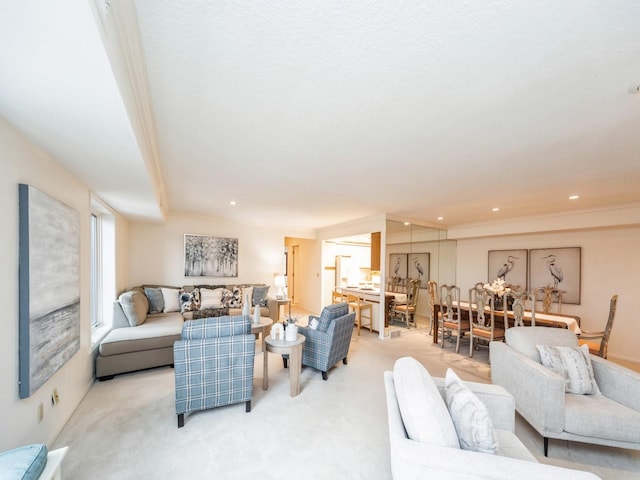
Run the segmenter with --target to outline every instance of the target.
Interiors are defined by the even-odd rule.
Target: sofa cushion
[[[47,447],[43,444],[34,444],[17,448],[0,453],[0,478],[5,479],[34,480],[38,479],[46,466],[47,458]]]
[[[432,378],[424,366],[412,357],[402,357],[395,362],[393,373],[393,377],[398,404],[406,431],[409,438],[416,441],[454,448],[460,448],[455,428],[445,404]]]
[[[220,308],[202,308],[198,310],[193,311],[190,319],[197,319],[217,317],[225,316],[229,315],[229,308],[225,307]]]
[[[231,287],[225,294],[224,301],[225,299],[224,306],[231,308],[242,308],[243,294],[241,287]]]
[[[161,290],[163,298],[164,306],[163,313],[180,312],[180,290],[172,288],[166,288],[162,287]]]
[[[124,313],[129,323],[129,325],[133,327],[144,323],[147,317],[147,313],[149,309],[149,302],[145,294],[136,290],[132,290],[121,294],[118,299],[122,307]]]
[[[540,356],[537,347],[539,344],[571,347],[578,346],[578,341],[576,335],[572,332],[566,329],[562,329],[545,327],[514,327],[506,330],[505,335],[505,342],[512,348],[527,356],[540,364]]]
[[[200,309],[218,309],[223,308],[223,296],[225,289],[223,288],[209,289],[211,288],[204,288],[200,287]]]
[[[588,344],[581,347],[568,347],[544,345],[537,345],[541,360],[542,365],[560,375],[565,379],[565,390],[567,393],[584,394],[600,394],[594,375],[589,355]]]
[[[253,306],[267,306],[267,299],[268,293],[270,286],[253,286],[252,303]]]
[[[448,367],[445,378],[445,394],[447,406],[456,431],[460,447],[465,450],[469,450],[492,454],[497,453],[498,447],[497,438],[487,408],[479,399],[462,381],[451,368]]]
[[[149,312],[147,313],[154,314],[161,313],[164,308],[164,303],[161,289],[159,288],[145,287],[144,290],[146,296],[149,302]]]
[[[565,400],[564,431],[574,434],[594,438],[609,439],[629,443],[640,444],[640,429],[636,426],[640,425],[640,412],[636,411],[602,395],[590,395],[566,394]]]
[[[101,356],[107,356],[140,351],[171,347],[175,341],[180,339],[184,321],[181,313],[164,313],[156,315],[149,315],[145,323],[136,327],[126,328],[118,328],[111,331],[100,343],[99,352]]]

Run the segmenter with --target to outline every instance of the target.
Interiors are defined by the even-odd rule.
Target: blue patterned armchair
[[[255,347],[255,335],[251,334],[251,325],[249,317],[239,316],[222,316],[224,317],[197,319],[185,322],[182,331],[182,339],[174,343],[174,356],[176,411],[178,418],[178,428],[183,427],[185,413],[236,403],[246,402],[246,411],[251,412]]]
[[[320,317],[310,316],[309,323],[314,318],[318,320],[318,326],[316,330],[306,327],[300,327],[298,332],[306,337],[303,349],[302,365],[311,367],[321,371],[323,380],[327,380],[327,371],[341,360],[346,364],[356,314],[349,311],[347,302],[325,306]]]

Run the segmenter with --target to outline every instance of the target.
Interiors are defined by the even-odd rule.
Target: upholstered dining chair
[[[442,285],[440,289],[441,309],[439,317],[439,326],[441,333],[441,349],[444,345],[446,336],[451,342],[454,335],[456,338],[456,353],[459,353],[460,339],[470,331],[470,323],[468,319],[463,320],[461,317],[460,306],[460,288],[454,285]]]
[[[546,314],[552,313],[554,303],[556,306],[554,313],[561,313],[563,291],[557,288],[554,288],[549,285],[542,287],[538,287],[534,289],[533,293],[535,300],[535,310]]]
[[[506,319],[506,315],[503,316],[504,321],[502,325],[496,325],[495,308],[495,301],[496,297],[483,288],[482,284],[475,284],[477,285],[469,290],[469,309],[470,331],[470,352],[469,356],[473,357],[473,350],[480,347],[480,340],[486,342],[486,347],[491,341],[504,340],[505,333],[508,323]]]
[[[251,317],[239,315],[191,320],[184,323],[181,339],[174,343],[175,404],[178,420],[178,428],[183,427],[186,413],[242,402],[246,403],[246,412],[250,412],[253,387],[253,380],[255,345],[255,335],[251,333]]]
[[[531,294],[525,291],[515,291],[513,290],[508,294],[513,300],[511,308],[514,318],[514,326],[525,326],[524,319],[525,312],[527,309],[527,302],[529,302],[531,314],[530,326],[535,326],[535,297]]]
[[[415,316],[419,292],[419,280],[415,279],[410,279],[407,294],[407,300],[405,304],[394,305],[393,310],[393,315],[398,317],[404,321],[408,329],[412,323],[415,323]]]
[[[588,345],[589,351],[591,354],[599,356],[606,359],[607,357],[608,341],[612,328],[617,306],[618,295],[613,295],[610,300],[610,305],[608,319],[604,330],[595,332],[583,330],[579,336],[579,345]]]

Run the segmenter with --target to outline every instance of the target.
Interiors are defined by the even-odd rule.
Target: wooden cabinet
[[[379,271],[381,266],[380,262],[381,232],[372,232],[371,235],[371,246],[370,251],[371,259],[370,266],[371,270],[375,271]]]

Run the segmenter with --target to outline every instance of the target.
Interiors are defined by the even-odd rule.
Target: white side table
[[[288,314],[290,317],[291,313],[291,300],[290,298],[287,298],[283,299],[276,299],[277,301],[278,309],[277,318],[279,322],[280,320],[280,307],[284,305],[284,306],[288,306]]]

